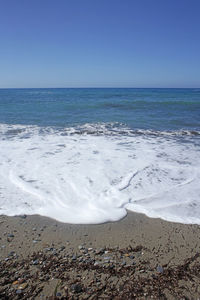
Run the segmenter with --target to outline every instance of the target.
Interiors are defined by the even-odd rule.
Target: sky
[[[200,0],[0,0],[0,88],[76,87],[200,87]]]

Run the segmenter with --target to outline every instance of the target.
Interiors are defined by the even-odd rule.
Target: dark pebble
[[[82,288],[81,284],[77,283],[78,284],[72,284],[71,287],[71,291],[75,292],[73,293],[78,293],[82,292],[83,289]]]
[[[24,215],[19,215],[20,218],[25,219],[27,217],[24,213]]]
[[[7,235],[9,238],[13,238],[15,236],[13,234],[9,234]]]
[[[9,256],[7,257],[14,256],[15,252],[13,251],[12,251],[7,255]]]
[[[31,263],[34,265],[38,265],[39,261],[38,259],[35,260]]]
[[[63,251],[65,248],[65,246],[62,246],[60,249],[60,251]]]
[[[97,253],[95,254],[103,254],[105,250],[105,248],[101,248],[95,252]]]

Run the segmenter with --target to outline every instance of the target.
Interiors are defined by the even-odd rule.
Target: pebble
[[[75,292],[73,293],[78,293],[82,292],[82,288],[81,284],[77,283],[78,284],[72,284],[71,287],[71,291]]]
[[[22,283],[18,288],[18,290],[23,290],[29,285],[26,283]]]
[[[52,251],[53,251],[53,248],[45,248],[44,250],[45,252]]]
[[[103,254],[105,250],[105,248],[101,248],[95,252],[97,253],[95,254]]]
[[[83,245],[79,245],[78,248],[79,250],[83,250],[84,248],[84,246]]]
[[[79,262],[82,262],[83,260],[83,258],[81,256],[79,259]]]
[[[14,234],[8,234],[7,237],[12,238],[14,237]]]
[[[63,295],[59,292],[57,293],[56,294],[57,297],[59,297]]]
[[[18,283],[21,284],[24,282],[24,278],[18,278]]]
[[[52,252],[53,255],[57,255],[57,252],[55,248]]]
[[[27,216],[25,214],[23,215],[19,215],[20,218],[25,219],[26,219]]]
[[[142,269],[138,271],[141,273],[144,273],[145,271],[146,270]]]
[[[162,273],[163,273],[164,270],[162,266],[158,265],[157,268],[157,272]]]
[[[110,260],[112,258],[108,256],[103,258],[105,259],[103,260]]]
[[[39,264],[39,260],[37,259],[33,261],[32,264],[34,265],[38,265]]]
[[[61,246],[61,249],[60,247],[59,251],[63,251],[65,248],[65,246]]]
[[[5,257],[5,261],[7,261],[11,259],[7,257],[6,259]]]

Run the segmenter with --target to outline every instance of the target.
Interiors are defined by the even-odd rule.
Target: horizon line
[[[107,87],[93,87],[89,86],[87,87],[83,87],[79,86],[81,87],[0,87],[0,90],[5,89],[118,89],[116,88],[121,89],[200,89],[200,87],[111,87],[113,86]]]

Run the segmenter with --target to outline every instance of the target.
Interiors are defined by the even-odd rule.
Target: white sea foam
[[[123,129],[119,126],[115,128],[110,125],[86,125],[79,128],[70,128],[61,130],[49,128],[40,128],[36,126],[19,126],[0,124],[0,214],[12,215],[27,214],[38,214],[51,217],[63,222],[76,223],[99,223],[118,220],[126,215],[127,209],[138,212],[142,212],[151,217],[160,217],[166,220],[187,223],[200,223],[200,148],[199,143],[193,143],[190,137],[182,138],[177,138],[177,134],[157,133],[141,131],[134,132],[128,129]]]

